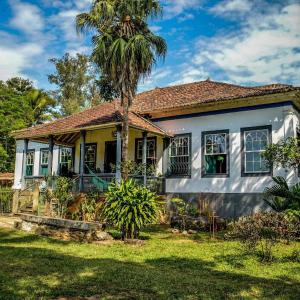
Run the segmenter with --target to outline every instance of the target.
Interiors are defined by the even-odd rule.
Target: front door
[[[111,173],[112,171],[111,165],[116,165],[116,157],[117,145],[116,141],[108,141],[106,142],[105,143],[105,153],[104,168],[104,172],[107,173]]]

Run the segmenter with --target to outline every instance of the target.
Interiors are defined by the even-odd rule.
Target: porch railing
[[[115,180],[115,173],[97,173],[93,175],[89,174],[85,174],[83,177],[83,187],[82,192],[88,192],[95,191],[106,192],[109,184]],[[152,191],[158,194],[165,194],[165,177],[147,176],[147,182],[146,186]],[[45,177],[33,177],[29,178],[25,178],[26,187],[30,187],[34,183],[38,183],[43,181]],[[80,184],[79,175],[75,175],[73,178],[73,184],[72,191],[75,193],[80,191]],[[134,180],[136,184],[140,185],[144,185],[144,177],[141,175],[133,175],[128,177]],[[53,189],[55,189],[56,183],[56,175],[49,180],[48,185]],[[94,180],[95,176],[107,184],[100,187],[95,184]]]

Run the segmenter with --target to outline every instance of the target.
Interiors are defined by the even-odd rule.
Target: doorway
[[[112,173],[112,171],[111,164],[116,165],[116,160],[117,142],[115,141],[106,141],[105,144],[105,149],[104,168],[104,172],[107,173]]]

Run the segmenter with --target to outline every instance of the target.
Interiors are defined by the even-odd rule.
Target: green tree
[[[139,81],[148,76],[151,72],[152,68],[156,62],[156,58],[162,58],[166,55],[167,48],[165,40],[151,32],[147,23],[149,17],[156,17],[162,10],[158,0],[139,0],[135,1],[129,0],[94,0],[90,12],[79,14],[76,18],[76,23],[78,32],[82,32],[90,30],[96,32],[93,38],[93,46],[92,58],[99,67],[102,74],[106,75],[112,83],[114,88],[119,91],[123,110],[122,143],[122,157],[123,161],[128,161],[129,110],[136,92]],[[125,180],[128,176],[128,173],[125,168],[122,175]]]
[[[272,144],[268,145],[265,152],[262,155],[267,161],[269,165],[280,166],[284,168],[297,168],[300,164],[300,142],[299,138],[290,137],[285,140],[282,140],[277,143]]]
[[[25,79],[21,77],[14,77],[12,78],[7,80],[6,83],[5,83],[8,88],[17,94],[23,94],[33,89],[33,82],[28,79]]]
[[[32,86],[29,88],[28,80],[19,79],[17,80],[13,80],[11,79],[6,82],[1,82],[0,87],[0,142],[1,150],[0,159],[3,160],[1,164],[1,171],[13,171],[15,156],[15,140],[10,135],[12,131],[20,129],[44,122],[44,121],[52,118],[53,114],[53,109],[55,106],[55,101],[43,91],[36,89]]]
[[[99,79],[99,74],[98,67],[90,60],[89,56],[77,53],[76,56],[72,56],[68,52],[60,59],[55,58],[49,59],[54,65],[56,69],[55,73],[48,75],[49,82],[58,86],[58,89],[53,92],[53,94],[61,107],[61,111],[63,115],[70,115],[72,114],[94,106],[104,101],[111,100],[115,94],[113,89],[108,81],[103,81],[101,77]],[[101,92],[104,87],[105,93]]]

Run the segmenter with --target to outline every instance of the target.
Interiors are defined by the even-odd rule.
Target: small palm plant
[[[129,239],[134,238],[138,238],[140,230],[143,226],[156,220],[157,212],[156,199],[156,195],[144,187],[136,185],[133,180],[123,181],[120,184],[116,183],[112,183],[109,187],[106,197],[102,213],[106,219],[121,230],[122,234],[122,239],[127,238]]]
[[[278,212],[288,211],[292,211],[298,215],[300,215],[300,182],[295,185],[289,186],[286,181],[283,177],[277,176],[279,177],[272,177],[276,184],[270,188],[266,188],[264,192],[265,197],[264,199],[269,206],[273,209]]]

